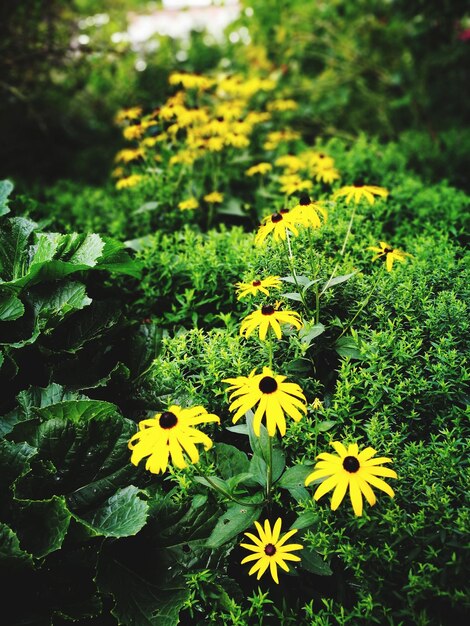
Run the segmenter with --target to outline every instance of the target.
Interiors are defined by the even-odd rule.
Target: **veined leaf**
[[[0,216],[7,214],[10,210],[8,206],[8,198],[14,188],[13,183],[9,180],[2,180],[0,183]]]
[[[335,277],[329,280],[323,285],[322,289],[322,293],[327,290],[327,289],[336,285],[344,282],[348,280],[353,276],[358,273],[358,270],[357,270],[353,272],[345,275]]]
[[[147,503],[139,496],[142,492],[136,487],[131,485],[124,488],[120,489],[114,494],[102,505],[91,514],[87,514],[82,517],[75,516],[77,521],[84,522],[94,535],[108,537],[126,537],[137,534],[143,527],[146,523],[149,508]]]
[[[12,321],[17,319],[23,315],[25,310],[24,306],[20,299],[13,295],[9,296],[0,296],[0,321]]]
[[[241,532],[245,530],[252,525],[254,521],[258,519],[262,509],[262,505],[246,506],[238,504],[234,504],[229,507],[225,513],[221,515],[207,542],[206,546],[213,549],[223,545],[235,537]]]
[[[2,522],[0,522],[0,560],[2,563],[3,567],[14,566],[19,563],[33,565],[33,556],[20,547],[20,542],[16,533],[8,526]]]

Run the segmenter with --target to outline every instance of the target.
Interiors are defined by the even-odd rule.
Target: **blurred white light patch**
[[[90,38],[88,35],[84,34],[83,34],[78,37],[78,43],[81,45],[85,45],[89,44],[90,40]]]
[[[210,0],[162,0],[163,8],[146,15],[130,14],[128,31],[131,42],[136,44],[143,43],[154,35],[159,35],[187,39],[192,30],[201,31],[205,29],[217,41],[223,40],[223,32],[227,26],[240,16],[241,8],[238,0],[225,0],[225,2],[214,2]]]
[[[145,70],[147,67],[147,63],[142,59],[138,59],[135,63],[135,67],[136,71],[141,72],[145,71]]]

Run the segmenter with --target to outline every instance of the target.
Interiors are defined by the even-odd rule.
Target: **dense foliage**
[[[215,624],[333,626],[347,624],[446,626],[462,623],[469,609],[468,359],[469,335],[468,196],[463,189],[462,103],[454,93],[463,75],[465,14],[460,3],[446,3],[438,13],[434,3],[316,2],[251,3],[231,29],[248,28],[253,43],[202,45],[203,34],[193,33],[185,67],[174,70],[176,41],[163,42],[145,74],[130,73],[136,50],[62,58],[62,79],[51,83],[44,37],[65,44],[81,27],[93,48],[108,38],[107,23],[82,28],[75,18],[96,10],[89,0],[73,3],[35,1],[12,8],[2,27],[11,41],[23,27],[33,75],[24,76],[16,47],[6,59],[11,84],[30,81],[39,110],[59,122],[70,114],[63,97],[107,155],[96,174],[96,154],[68,145],[81,166],[63,170],[46,186],[41,175],[55,170],[58,154],[54,147],[37,179],[22,158],[28,138],[13,125],[8,132],[20,142],[0,184],[0,550],[0,570],[6,599],[21,591],[23,602],[5,602],[2,619],[9,625],[158,626]],[[442,90],[433,80],[432,67],[447,67],[451,87],[440,117]],[[110,26],[122,19],[126,3],[115,3]],[[4,110],[21,117],[11,99]],[[423,130],[421,113],[437,134]],[[92,103],[101,102],[102,110],[91,116]],[[43,142],[30,137],[33,154]]]

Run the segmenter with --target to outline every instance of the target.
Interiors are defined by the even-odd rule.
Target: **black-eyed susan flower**
[[[306,486],[318,479],[324,479],[316,490],[313,497],[318,500],[329,491],[334,489],[331,501],[331,509],[336,510],[342,501],[348,489],[355,516],[362,516],[363,504],[362,495],[364,495],[368,503],[372,506],[376,503],[376,497],[370,485],[387,493],[390,497],[394,497],[394,491],[388,484],[379,477],[397,478],[396,472],[386,467],[381,467],[381,464],[391,462],[391,459],[384,457],[373,458],[376,452],[372,447],[367,447],[360,453],[357,443],[349,444],[348,449],[341,442],[330,442],[338,454],[322,453],[317,456],[318,461],[312,473],[308,475],[305,481]]]
[[[144,157],[145,153],[142,148],[137,148],[133,149],[123,149],[118,152],[115,157],[115,162],[120,162],[127,163]]]
[[[311,201],[310,197],[306,194],[303,194],[298,204],[291,209],[292,219],[301,224],[315,229],[321,227],[323,222],[327,221],[327,210],[318,202]]]
[[[258,532],[258,536],[248,532],[244,533],[254,544],[241,543],[240,546],[254,553],[242,559],[241,564],[253,561],[256,561],[249,571],[249,575],[256,574],[258,581],[269,567],[271,575],[274,581],[279,585],[277,566],[286,571],[290,571],[285,561],[301,561],[300,557],[291,553],[304,547],[300,544],[286,544],[286,541],[299,531],[297,529],[293,529],[281,536],[282,519],[278,518],[272,529],[269,520],[265,520],[264,525],[264,530],[259,522],[255,521],[255,525]]]
[[[292,195],[292,194],[310,190],[313,186],[313,183],[309,180],[303,180],[295,174],[290,174],[279,177],[279,181],[281,184],[280,191],[288,195]]]
[[[188,464],[187,457],[193,464],[198,462],[199,454],[196,444],[202,444],[207,451],[213,445],[211,439],[205,434],[193,427],[197,425],[212,422],[220,422],[220,418],[213,414],[209,414],[201,405],[190,408],[183,408],[173,404],[167,411],[156,414],[153,418],[142,420],[139,424],[139,431],[131,437],[127,446],[132,450],[131,461],[135,466],[145,457],[147,456],[146,469],[154,474],[163,473],[170,463],[178,468],[185,468]]]
[[[217,191],[214,191],[204,196],[204,200],[208,203],[211,204],[222,203],[224,198],[223,194]]]
[[[361,183],[357,183],[353,185],[342,187],[335,192],[333,197],[336,198],[341,197],[345,197],[346,204],[349,204],[352,199],[355,203],[359,203],[363,199],[367,200],[372,205],[375,201],[375,196],[386,198],[389,193],[385,188],[369,185],[365,185]]]
[[[265,305],[260,309],[255,311],[244,318],[241,323],[240,334],[247,338],[257,329],[259,330],[259,338],[264,341],[270,327],[273,331],[278,339],[282,338],[281,324],[289,324],[300,330],[302,325],[299,314],[293,311],[276,309],[273,305]]]
[[[269,296],[269,289],[281,289],[282,283],[279,276],[268,276],[267,278],[261,279],[256,279],[248,283],[240,282],[235,283],[237,290],[237,299],[240,300],[248,295],[256,295],[260,292],[268,296]]]
[[[286,381],[286,377],[282,375],[277,375],[268,367],[264,367],[262,374],[255,374],[256,370],[252,371],[248,377],[242,376],[222,380],[231,385],[228,390],[233,392],[229,395],[231,403],[229,410],[235,412],[232,419],[233,423],[237,422],[247,411],[257,406],[253,419],[253,429],[256,436],[260,435],[261,418],[266,417],[266,427],[269,435],[274,436],[277,428],[281,436],[285,436],[286,428],[285,414],[297,422],[302,418],[302,413],[306,414],[306,399],[299,385]]]
[[[198,208],[199,204],[196,198],[192,197],[191,197],[178,203],[178,207],[181,211],[192,210]]]
[[[132,188],[136,186],[141,183],[145,176],[137,174],[133,174],[125,178],[122,178],[116,182],[116,189]]]
[[[341,177],[339,173],[335,168],[320,168],[314,173],[314,177],[317,182],[323,182],[327,184],[330,184]]]
[[[264,218],[255,237],[255,244],[260,245],[265,241],[269,234],[273,233],[273,239],[278,242],[279,239],[286,240],[286,230],[296,236],[299,234],[295,224],[295,219],[289,211],[288,209],[283,209]]]
[[[250,177],[251,177],[257,174],[261,175],[265,175],[266,174],[272,170],[272,166],[270,163],[266,162],[261,162],[249,168],[245,171],[245,174]]]
[[[372,260],[374,261],[380,258],[385,258],[385,263],[387,271],[391,272],[393,265],[394,261],[405,262],[407,256],[412,256],[412,255],[397,249],[392,248],[390,245],[383,241],[379,242],[379,247],[373,246],[368,247],[368,249],[377,253]]]
[[[118,125],[127,120],[134,120],[139,119],[142,114],[142,108],[137,106],[138,107],[133,107],[120,110],[115,116],[115,121]]]

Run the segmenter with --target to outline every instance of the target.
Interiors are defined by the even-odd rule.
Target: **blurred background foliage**
[[[128,38],[129,13],[150,13],[162,5],[141,0],[28,0],[1,4],[0,11],[0,109],[2,145],[0,152],[0,173],[27,185],[68,178],[89,184],[99,184],[107,179],[115,152],[120,145],[120,135],[112,120],[118,109],[135,104],[152,107],[167,96],[169,72],[175,69],[203,72],[215,69],[270,69],[282,75],[283,94],[303,102],[295,121],[307,141],[322,137],[337,136],[352,140],[362,131],[381,140],[398,140],[415,170],[433,180],[445,178],[465,188],[470,141],[465,90],[469,77],[470,20],[467,3],[462,0],[358,0],[354,3],[343,0],[314,1],[294,0],[242,0],[239,18],[227,28],[226,38],[209,40],[204,32],[193,30],[188,41],[157,35],[140,46]],[[248,30],[249,37],[238,37],[240,29]]]

